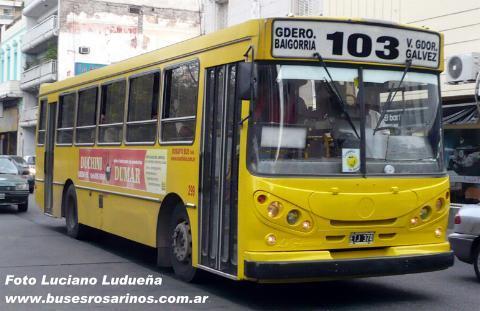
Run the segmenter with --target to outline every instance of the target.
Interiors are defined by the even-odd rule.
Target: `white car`
[[[449,236],[449,240],[456,257],[461,261],[474,265],[474,269],[479,282],[480,280],[480,204],[469,204],[467,205],[463,205],[455,217],[454,233]]]

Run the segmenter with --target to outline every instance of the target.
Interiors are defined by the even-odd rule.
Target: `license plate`
[[[349,241],[351,245],[368,245],[373,243],[375,233],[373,232],[351,232]]]
[[[5,193],[0,193],[0,199],[5,199]]]

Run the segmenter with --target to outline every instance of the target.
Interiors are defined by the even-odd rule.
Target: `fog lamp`
[[[280,202],[275,201],[270,204],[269,205],[267,209],[267,213],[269,217],[273,218],[277,217],[282,206]]]
[[[413,227],[414,226],[418,224],[419,220],[417,217],[413,217],[412,219],[411,217],[410,223]]]
[[[297,210],[292,210],[288,212],[287,217],[287,222],[288,224],[293,225],[298,221],[300,214],[301,213]]]
[[[431,208],[428,206],[424,206],[426,207],[422,207],[420,211],[420,218],[424,221],[428,219],[431,213]]]
[[[443,203],[444,203],[442,198],[438,198],[436,202],[436,210],[439,211],[443,208]]]
[[[266,242],[268,245],[272,245],[276,244],[276,236],[272,234],[270,234],[266,236]]]
[[[311,222],[309,220],[305,220],[302,224],[302,228],[307,231],[311,229]]]
[[[437,228],[436,230],[435,228],[435,236],[438,238],[442,236],[442,230],[441,228]]]

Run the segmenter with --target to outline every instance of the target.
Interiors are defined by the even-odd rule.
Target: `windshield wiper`
[[[359,135],[355,126],[352,121],[350,116],[347,110],[346,109],[343,99],[339,93],[338,89],[337,89],[333,79],[321,55],[317,52],[316,52],[312,55],[317,58],[324,69],[328,76],[330,81],[326,80],[327,84],[333,92],[337,100],[337,101],[340,105],[342,112],[345,116],[347,121],[353,130],[358,139],[360,139],[360,135]]]
[[[385,104],[381,114],[373,131],[373,135],[378,131],[381,123],[387,111],[390,107],[398,91],[401,87],[403,83],[405,77],[409,70],[412,63],[412,59],[407,59],[406,62],[404,71],[400,81],[399,82],[398,86],[396,88],[392,88],[388,94],[386,104]],[[394,89],[396,91],[393,93]]]

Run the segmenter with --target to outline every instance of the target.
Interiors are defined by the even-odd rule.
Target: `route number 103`
[[[347,41],[347,50],[350,55],[363,58],[371,56],[372,50],[372,38],[366,34],[360,33],[353,33],[348,36]],[[383,59],[390,60],[396,59],[399,55],[399,49],[398,51],[399,42],[396,38],[389,36],[381,36],[376,39],[376,43],[383,45],[381,49],[374,50],[376,56]],[[344,32],[336,32],[327,34],[327,40],[331,40],[333,42],[332,55],[343,55],[344,45]]]

